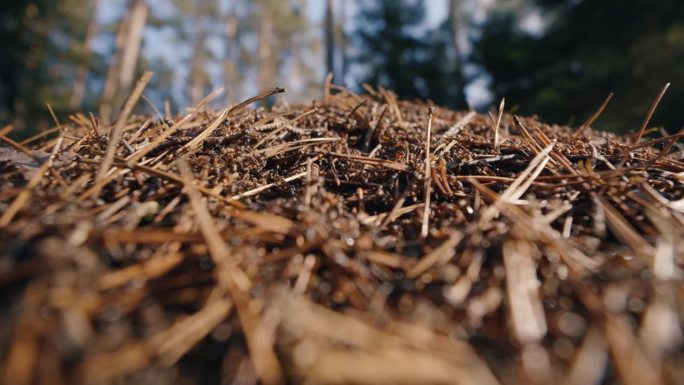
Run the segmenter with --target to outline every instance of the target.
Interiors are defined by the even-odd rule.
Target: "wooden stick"
[[[138,81],[133,91],[127,100],[121,113],[112,131],[106,152],[95,179],[96,182],[103,180],[110,170],[118,145],[123,133],[123,129],[127,120],[144,89],[154,74],[147,70]],[[98,196],[101,187],[96,190],[94,195]]]
[[[184,145],[182,149],[193,151],[195,151],[204,140],[215,131],[226,118],[230,110],[226,107],[219,115],[210,125],[192,140]]]
[[[649,111],[646,116],[638,133],[633,143],[634,145],[638,144],[643,134],[655,111],[662,98],[666,92],[670,85],[669,81],[664,86],[659,93],[656,98],[651,105]]]
[[[433,113],[433,108],[429,107],[429,112],[425,152],[426,152],[425,161],[424,182],[425,180],[425,199],[424,197],[425,204],[423,212],[423,215],[421,231],[421,237],[425,238],[428,234],[429,228],[430,202],[431,194],[431,177],[430,146],[432,125]]]
[[[29,150],[21,144],[8,137],[4,135],[0,135],[0,141],[4,142],[6,143],[20,152],[28,156],[37,161],[41,160],[36,156]]]
[[[597,111],[588,119],[582,124],[572,136],[576,137],[582,133],[595,122],[598,118],[603,112],[611,100],[614,94],[611,92],[601,105]]]
[[[499,144],[500,146],[499,137],[499,129],[505,105],[505,98],[502,98],[499,108],[498,115],[494,129],[495,133],[495,145],[494,143],[496,153],[499,153]]]
[[[233,196],[227,199],[230,201],[233,201],[241,199],[246,197],[255,195],[272,187],[278,183],[270,183],[259,187]],[[289,182],[305,177],[307,173],[306,171],[294,175],[284,179],[285,182]]]
[[[331,152],[321,153],[335,157],[349,160],[367,164],[380,166],[399,171],[409,171],[410,169],[408,166],[402,163],[384,159],[370,157],[353,155]]]
[[[0,228],[4,228],[9,225],[16,214],[24,205],[28,200],[33,190],[42,180],[49,166],[48,162],[44,162],[36,174],[30,179],[28,183],[21,192],[10,205],[0,218]]]

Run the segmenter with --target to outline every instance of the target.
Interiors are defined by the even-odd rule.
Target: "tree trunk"
[[[122,62],[120,76],[120,91],[125,93],[129,91],[135,77],[135,71],[139,56],[142,42],[143,34],[148,12],[148,7],[145,0],[133,0],[130,23],[122,58]]]
[[[266,90],[274,86],[272,83],[274,69],[273,64],[272,46],[271,41],[273,37],[273,28],[271,10],[266,1],[262,1],[260,9],[259,32],[259,45],[258,49],[259,67],[258,81],[259,91]]]
[[[450,37],[452,45],[453,55],[449,55],[454,62],[453,68],[455,68],[458,83],[465,86],[464,64],[467,59],[463,52],[466,47],[462,47],[459,37],[462,30],[467,31],[467,26],[461,25],[466,19],[460,14],[461,10],[461,0],[450,0],[449,3],[448,28],[451,36]],[[463,87],[459,93],[458,91],[458,104],[464,103],[467,107],[469,105],[466,97],[464,88]]]
[[[339,83],[344,85],[344,80],[349,68],[349,59],[347,54],[348,46],[347,36],[345,35],[344,28],[346,24],[346,17],[348,1],[341,4],[342,8],[338,16],[339,20],[335,28],[336,36],[335,43],[341,62],[341,66],[339,70]]]
[[[206,21],[204,11],[205,10],[200,7],[195,18],[197,26],[197,35],[193,47],[193,52],[190,67],[190,75],[191,79],[190,92],[190,97],[192,105],[196,104],[204,97],[207,80],[206,70],[204,66],[205,58],[205,48],[207,35],[206,28]]]
[[[236,67],[239,46],[238,37],[237,6],[237,0],[234,0],[226,18],[225,25],[225,37],[226,41],[225,50],[226,48],[223,66],[225,90],[226,94],[226,101],[229,103],[234,103],[240,93],[240,85],[236,76]]]
[[[99,24],[97,19],[102,0],[95,0],[93,14],[87,29],[85,39],[83,45],[83,56],[80,64],[76,71],[74,86],[69,104],[70,108],[75,109],[81,107],[85,94],[89,72],[90,59],[92,52],[92,43],[99,30]]]
[[[461,51],[459,43],[459,34],[460,0],[449,0],[448,21],[448,25],[451,36],[454,52],[454,56],[459,62],[459,69],[461,62]]]
[[[120,72],[120,69],[124,44],[127,38],[127,32],[131,19],[130,9],[129,11],[122,21],[119,23],[119,27],[117,33],[115,47],[115,53],[106,74],[100,105],[99,114],[103,125],[108,125],[110,121],[112,108],[117,91],[118,86],[117,77]]]
[[[332,72],[334,80],[335,68],[335,57],[334,53],[335,47],[334,9],[334,0],[327,0],[326,2],[324,35],[326,64],[326,75]]]

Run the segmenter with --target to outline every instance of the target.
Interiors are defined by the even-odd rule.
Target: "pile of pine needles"
[[[131,115],[147,79],[143,78],[111,127],[102,127],[96,118],[78,114],[52,131],[17,144],[0,132],[0,184],[0,378],[7,384],[247,384],[251,383],[462,384],[651,384],[684,382],[682,331],[684,316],[684,166],[679,134],[646,139],[649,116],[635,136],[619,136],[590,128],[601,111],[580,127],[559,127],[504,113],[504,104],[488,115],[451,111],[425,103],[398,101],[390,91],[370,89],[364,97],[328,84],[323,99],[306,105],[255,108],[252,104],[283,90],[277,89],[217,112],[207,107],[215,93],[180,117]]]

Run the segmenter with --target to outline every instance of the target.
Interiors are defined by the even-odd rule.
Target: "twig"
[[[499,108],[498,114],[496,122],[494,129],[495,135],[495,141],[494,146],[496,154],[497,153],[499,153],[499,147],[500,143],[499,134],[499,129],[505,105],[505,98],[502,98]]]
[[[666,92],[670,85],[669,81],[664,86],[659,93],[656,98],[651,105],[649,110],[633,143],[633,145],[637,145],[639,142],[643,134],[655,111],[662,98]]]
[[[29,198],[33,189],[40,183],[48,169],[49,164],[46,160],[41,166],[21,192],[9,206],[0,218],[0,228],[4,228],[8,226],[18,211],[22,208]]]
[[[272,131],[258,142],[253,148],[257,148],[264,144],[268,142],[277,135],[281,131],[290,127],[296,122],[305,117],[319,110],[315,107],[285,122],[279,127]]]
[[[459,119],[456,123],[449,127],[445,133],[443,134],[442,139],[450,138],[456,135],[474,119],[477,114],[475,111],[469,111],[463,118]]]
[[[347,119],[348,119],[354,115],[357,111],[360,108],[365,105],[368,101],[368,99],[365,99],[363,100],[355,106],[352,109],[347,115]]]
[[[31,143],[56,132],[60,131],[60,127],[53,127],[53,128],[43,131],[20,142],[20,144],[25,145]]]
[[[140,150],[134,154],[130,155],[126,160],[128,164],[132,166],[139,162],[143,157],[156,148],[162,143],[179,130],[182,126],[188,122],[194,117],[193,112],[185,116],[180,120],[176,122],[169,128],[159,133],[153,141]]]
[[[452,231],[448,239],[432,251],[419,260],[417,264],[410,270],[406,274],[407,278],[416,279],[434,265],[438,263],[443,264],[445,263],[455,255],[456,250],[455,250],[463,238],[463,234],[458,231]]]
[[[233,196],[227,199],[230,201],[234,201],[247,197],[259,194],[261,192],[269,189],[272,187],[277,185],[279,183],[270,183],[259,187]],[[289,177],[284,179],[285,182],[290,182],[305,177],[307,173],[306,172],[302,172]]]
[[[331,138],[314,138],[298,140],[299,141],[288,142],[263,149],[257,152],[263,154],[265,158],[269,158],[291,151],[301,148],[317,144],[326,143],[336,142],[340,140],[339,138],[329,137]]]
[[[209,126],[193,139],[189,142],[184,145],[183,149],[191,151],[195,151],[206,138],[223,123],[230,110],[229,108],[225,108],[219,115]]]
[[[576,137],[583,133],[586,129],[586,128],[591,126],[598,118],[603,112],[611,100],[614,94],[611,92],[604,101],[596,112],[583,123],[572,136]]]
[[[456,135],[465,127],[469,124],[476,115],[476,111],[471,111],[461,119],[448,129],[446,133],[441,137],[440,141],[444,141],[445,139],[450,138]],[[454,139],[449,142],[448,145],[441,150],[438,156],[442,157],[451,150],[452,147],[456,145],[458,141]]]
[[[425,204],[423,212],[423,215],[421,231],[421,237],[425,238],[428,234],[429,228],[430,202],[431,194],[431,177],[430,173],[431,167],[430,154],[430,147],[433,112],[433,108],[430,106],[429,111],[428,123],[425,148],[425,169],[424,173],[425,191],[425,196],[424,200]]]
[[[0,218],[0,228],[4,228],[8,226],[14,217],[22,207],[23,207],[30,197],[33,190],[42,180],[52,163],[63,142],[63,138],[66,133],[65,129],[60,136],[60,138],[53,149],[53,151],[48,160],[43,163],[36,174],[32,177],[21,192],[10,205]]]
[[[8,124],[0,128],[0,136],[5,136],[9,134],[14,128],[15,127],[11,124]]]
[[[95,179],[96,182],[103,180],[109,171],[113,160],[128,117],[131,113],[134,107],[147,84],[153,76],[152,72],[146,71],[136,84],[134,89],[127,100],[121,113],[115,125],[110,134],[110,138],[106,152]],[[99,195],[99,189],[97,189],[94,194]]]
[[[7,143],[9,145],[24,154],[28,156],[37,161],[41,161],[40,160],[36,155],[21,144],[4,135],[0,135],[0,141]]]
[[[374,127],[369,126],[366,134],[364,138],[363,149],[364,153],[369,151],[370,143],[373,137],[378,137],[378,133],[381,127],[384,116],[388,108],[387,104],[384,104],[381,112],[378,119],[375,123]]]
[[[372,165],[381,166],[386,168],[395,170],[400,171],[409,171],[410,167],[402,163],[397,162],[384,159],[370,157],[351,155],[339,153],[331,152],[321,152],[321,154],[327,155],[335,157]]]
[[[114,158],[118,142],[121,137],[128,118],[132,112],[138,100],[142,95],[145,88],[153,76],[153,72],[146,71],[137,82],[133,90],[126,101],[118,119],[110,134],[110,139],[107,150],[97,177],[96,180],[101,180],[107,172]]]

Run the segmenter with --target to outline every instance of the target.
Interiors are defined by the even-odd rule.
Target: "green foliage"
[[[563,1],[539,0],[528,5],[541,7],[549,24],[541,36],[530,35],[517,28],[515,15],[511,13],[493,14],[483,27],[483,36],[475,45],[474,60],[490,74],[496,101],[505,96],[510,105],[519,105],[522,114],[537,114],[550,122],[578,124],[592,114],[610,92],[616,93],[614,99],[596,125],[601,128],[624,131],[637,129],[650,104],[665,83],[672,82],[672,86],[660,105],[652,122],[672,130],[679,130],[684,120],[680,105],[684,96],[684,2],[677,0],[634,0],[626,2],[618,0]]]
[[[25,136],[53,124],[46,106],[49,103],[60,118],[65,118],[69,110],[68,104],[75,76],[75,67],[88,57],[83,46],[85,32],[93,10],[93,3],[74,0],[60,1],[11,1],[0,9],[0,39],[3,43],[2,51],[3,57],[0,63],[0,119],[2,123],[12,122],[19,131],[19,136]],[[92,57],[91,71],[104,71],[103,61]],[[87,104],[84,108],[93,108],[93,104]]]
[[[379,0],[381,1],[359,3],[358,29],[355,37],[359,47],[359,53],[355,60],[367,74],[364,81],[372,85],[382,85],[395,91],[401,98],[410,99],[415,98],[430,99],[439,104],[454,107],[465,107],[463,84],[457,61],[448,55],[452,42],[449,36],[449,29],[446,24],[434,31],[425,31],[423,26],[425,11],[423,2],[414,0]]]
[[[0,9],[0,39],[3,45],[3,60],[0,60],[0,118],[4,122],[9,122],[17,110],[27,110],[27,102],[24,97],[19,97],[28,82],[32,82],[35,74],[38,72],[36,68],[38,64],[37,56],[44,42],[40,38],[44,33],[46,27],[45,23],[49,14],[55,8],[51,1],[38,2],[34,1],[10,1]]]

